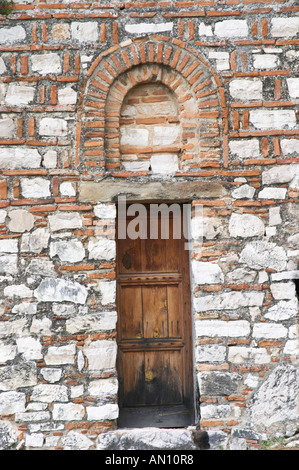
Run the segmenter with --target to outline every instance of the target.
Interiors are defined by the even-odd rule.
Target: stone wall
[[[299,88],[298,61],[299,9],[294,0],[225,0],[114,2],[72,2],[42,3],[35,0],[21,0],[9,16],[0,16],[0,353],[0,449],[102,449],[114,442],[118,411],[115,260],[116,254],[116,203],[120,193],[132,201],[189,201],[192,206],[192,247],[190,251],[194,337],[194,375],[199,388],[200,428],[208,432],[212,448],[256,448],[269,434],[293,435],[298,429],[298,285],[299,235],[298,231],[299,147],[298,110]],[[203,208],[199,219],[193,215],[197,207]]]

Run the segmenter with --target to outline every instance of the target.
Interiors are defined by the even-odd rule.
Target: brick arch
[[[174,39],[152,36],[145,39],[128,40],[101,53],[89,69],[86,82],[82,88],[78,117],[77,138],[77,164],[83,163],[89,168],[94,167],[103,171],[118,171],[121,167],[120,142],[119,144],[120,111],[124,98],[133,87],[139,84],[158,80],[170,89],[175,94],[179,104],[181,125],[186,129],[195,130],[198,140],[194,155],[190,154],[187,158],[188,141],[183,143],[183,158],[189,162],[183,167],[191,171],[214,166],[227,167],[227,135],[228,131],[227,112],[223,87],[214,69],[192,48],[181,41]]]

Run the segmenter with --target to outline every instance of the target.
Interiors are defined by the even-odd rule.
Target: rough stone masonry
[[[211,449],[257,449],[268,436],[292,436],[298,431],[298,413],[299,151],[298,103],[299,97],[299,6],[295,0],[162,0],[91,2],[21,0],[10,15],[0,17],[0,416],[0,449],[23,449],[196,448],[192,438],[192,428],[164,432],[156,429],[117,431],[118,403],[115,258],[116,254],[116,202],[120,193],[133,201],[189,201],[194,208],[203,206],[202,220],[190,219],[193,241],[190,253],[193,316],[194,376],[199,389],[197,426],[208,433]]]

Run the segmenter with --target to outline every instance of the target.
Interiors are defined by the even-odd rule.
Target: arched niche
[[[124,162],[129,160],[124,155],[121,142],[121,128],[126,117],[122,113],[126,98],[139,87],[158,85],[165,88],[176,102],[178,107],[177,115],[180,127],[180,139],[177,151],[178,163],[178,172],[193,171],[210,166],[227,167],[227,110],[224,97],[224,91],[217,75],[207,62],[192,49],[178,41],[154,37],[150,37],[145,40],[129,40],[102,53],[93,64],[88,72],[88,80],[82,93],[78,121],[76,145],[77,151],[76,160],[78,165],[99,169],[103,172],[122,172],[125,168]],[[147,169],[141,170],[145,175],[151,170],[151,166]]]

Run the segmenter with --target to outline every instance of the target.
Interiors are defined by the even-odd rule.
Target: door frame
[[[199,413],[199,394],[195,364],[196,364],[195,357],[195,330],[193,304],[192,300],[193,296],[193,282],[191,264],[191,256],[192,250],[189,243],[188,254],[189,284],[188,294],[189,296],[189,319],[188,317],[190,335],[191,337],[189,343],[190,351],[188,355],[188,361],[191,361],[190,370],[190,374],[192,377],[192,409],[193,414],[192,423],[175,426],[176,425],[164,426],[161,427],[182,427],[180,428],[191,426],[197,424],[200,418]],[[187,204],[191,206],[193,200],[177,200],[171,200],[167,199],[161,200],[153,199],[155,200],[134,200],[130,199],[126,201],[126,210],[131,205],[136,203],[143,204],[147,206],[151,204],[166,204],[169,206],[173,204],[178,204],[180,205]],[[117,277],[118,257],[119,253],[118,250],[118,221],[119,223],[118,214],[119,208],[117,203],[116,206],[116,275]],[[118,285],[116,291],[117,328],[117,338],[119,333],[119,322],[120,316],[118,294]],[[188,235],[191,234],[191,215],[182,214],[185,218],[184,222],[188,227]],[[135,427],[146,427],[147,425],[143,417],[139,421],[137,412],[136,417]],[[118,421],[118,427],[125,427]],[[188,242],[190,242],[191,235],[189,235]],[[117,355],[119,358],[119,345]],[[117,375],[118,373],[118,364],[117,366]]]

